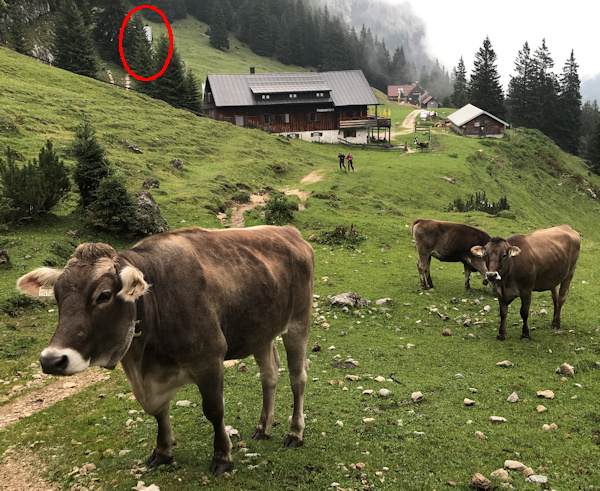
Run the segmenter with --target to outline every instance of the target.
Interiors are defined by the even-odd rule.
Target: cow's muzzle
[[[63,349],[47,348],[40,354],[40,362],[43,372],[47,374],[58,375],[72,375],[86,369],[89,365],[89,359],[87,362],[77,351],[70,349]]]
[[[501,275],[496,271],[487,271],[485,277],[486,275],[486,279],[490,281],[500,281],[501,279]]]

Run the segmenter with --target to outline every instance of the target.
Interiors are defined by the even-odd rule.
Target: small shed
[[[497,138],[503,138],[505,130],[510,125],[499,118],[471,104],[468,104],[463,107],[452,114],[448,118],[452,128],[458,135],[475,138],[484,138],[488,137]]]

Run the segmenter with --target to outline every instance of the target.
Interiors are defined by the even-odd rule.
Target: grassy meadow
[[[464,139],[443,131],[434,134],[431,150],[418,153],[353,151],[356,173],[338,171],[337,147],[280,138],[197,117],[148,98],[34,62],[0,48],[0,150],[9,145],[31,160],[49,137],[72,167],[68,148],[75,129],[85,115],[96,128],[101,142],[131,191],[139,190],[145,177],[160,179],[160,189],[152,192],[172,228],[194,225],[222,227],[215,213],[232,208],[231,195],[239,189],[300,189],[311,193],[304,210],[295,212],[293,223],[306,238],[331,232],[337,225],[354,226],[362,240],[353,246],[311,242],[315,250],[315,315],[307,353],[310,363],[305,402],[307,428],[302,449],[282,449],[292,400],[286,370],[281,371],[276,404],[277,425],[269,442],[250,439],[260,414],[261,396],[256,362],[246,358],[247,372],[225,369],[226,423],[240,432],[234,440],[235,473],[213,479],[208,470],[212,454],[212,427],[202,414],[200,395],[194,386],[183,387],[172,402],[175,464],[151,470],[142,469],[155,444],[156,424],[130,396],[129,384],[120,368],[110,373],[110,378],[0,431],[0,451],[4,457],[32,453],[43,478],[57,488],[131,489],[140,480],[167,489],[321,489],[466,490],[475,472],[488,476],[508,460],[518,460],[549,479],[550,490],[600,489],[600,472],[597,463],[600,428],[598,401],[600,369],[598,284],[599,206],[587,190],[597,191],[600,183],[577,158],[564,154],[538,132],[512,131],[501,142]],[[582,234],[582,251],[559,331],[550,330],[552,304],[550,292],[533,294],[531,324],[534,329],[530,343],[520,342],[519,300],[510,307],[506,342],[495,341],[499,320],[496,301],[475,274],[470,292],[464,290],[461,264],[431,262],[436,292],[421,291],[409,224],[418,217],[464,222],[503,237],[567,223]],[[73,214],[77,200],[74,192],[49,217],[0,231],[0,249],[6,249],[12,261],[0,270],[0,399],[4,405],[33,390],[28,384],[39,372],[37,358],[51,337],[58,315],[54,304],[27,303],[13,288],[18,276],[47,263],[62,267],[75,246],[85,241],[104,241],[122,249],[133,243],[86,228]],[[506,195],[513,215],[501,219],[478,212],[447,212],[450,202],[479,191],[495,202]],[[330,305],[327,296],[353,291],[373,302],[355,314]],[[517,490],[539,489],[512,471],[509,483]],[[554,371],[565,361],[576,368],[575,377],[564,379]],[[391,104],[393,124],[408,109]],[[301,179],[317,170],[322,180],[302,185]],[[355,369],[332,366],[349,358],[359,361]],[[554,400],[539,400],[537,390],[554,390]],[[257,211],[247,212],[246,225],[261,223]],[[86,475],[73,470],[91,462],[97,468]],[[169,162],[176,157],[184,160],[184,171],[176,171]],[[132,153],[121,140],[136,143],[145,153]],[[420,390],[424,400],[414,404],[410,394]],[[491,424],[489,416],[503,416],[507,423]],[[228,66],[244,67],[247,61],[239,57]],[[512,392],[518,392],[518,404],[505,401]],[[192,407],[176,407],[177,400],[191,400]],[[507,369],[495,365],[505,359],[514,364]],[[553,423],[558,428],[544,432],[541,425]],[[475,406],[464,406],[463,398],[474,399]],[[470,328],[462,324],[466,315],[473,319]],[[376,299],[391,298],[381,309]],[[543,414],[535,411],[539,403],[548,408]],[[383,387],[392,393],[385,398],[378,393]],[[180,24],[196,30],[194,20]],[[456,178],[455,186],[441,178]],[[433,309],[450,317],[444,321]],[[309,350],[317,342],[322,350]]]

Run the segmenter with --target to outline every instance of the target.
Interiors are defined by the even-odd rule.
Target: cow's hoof
[[[530,341],[530,337],[521,337],[521,341],[523,342],[527,342]]]
[[[256,429],[254,432],[253,436],[252,434],[252,439],[257,440],[268,440],[270,439],[270,435],[265,434],[263,431]]]
[[[170,464],[173,460],[173,456],[168,456],[161,454],[157,453],[156,448],[152,454],[147,461],[147,465],[150,467],[157,467],[161,465]]]
[[[304,442],[304,441],[299,439],[297,436],[289,435],[288,435],[284,443],[284,447],[293,448],[299,447],[303,446]]]
[[[551,325],[552,330],[553,329],[558,329],[556,330],[560,329],[560,324],[554,323],[554,321]]]
[[[221,475],[232,470],[234,466],[233,462],[229,461],[221,461],[215,459],[211,462],[210,471],[216,477]]]
[[[505,340],[505,336],[502,336],[498,334],[496,338],[496,340],[500,341],[504,341]]]

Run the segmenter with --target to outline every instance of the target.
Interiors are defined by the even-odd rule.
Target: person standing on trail
[[[348,163],[348,172],[351,168],[354,173],[353,160],[353,156],[349,153],[346,158]]]
[[[342,169],[346,170],[346,168],[344,164],[345,156],[343,153],[339,153],[338,156],[339,160],[340,170]]]

